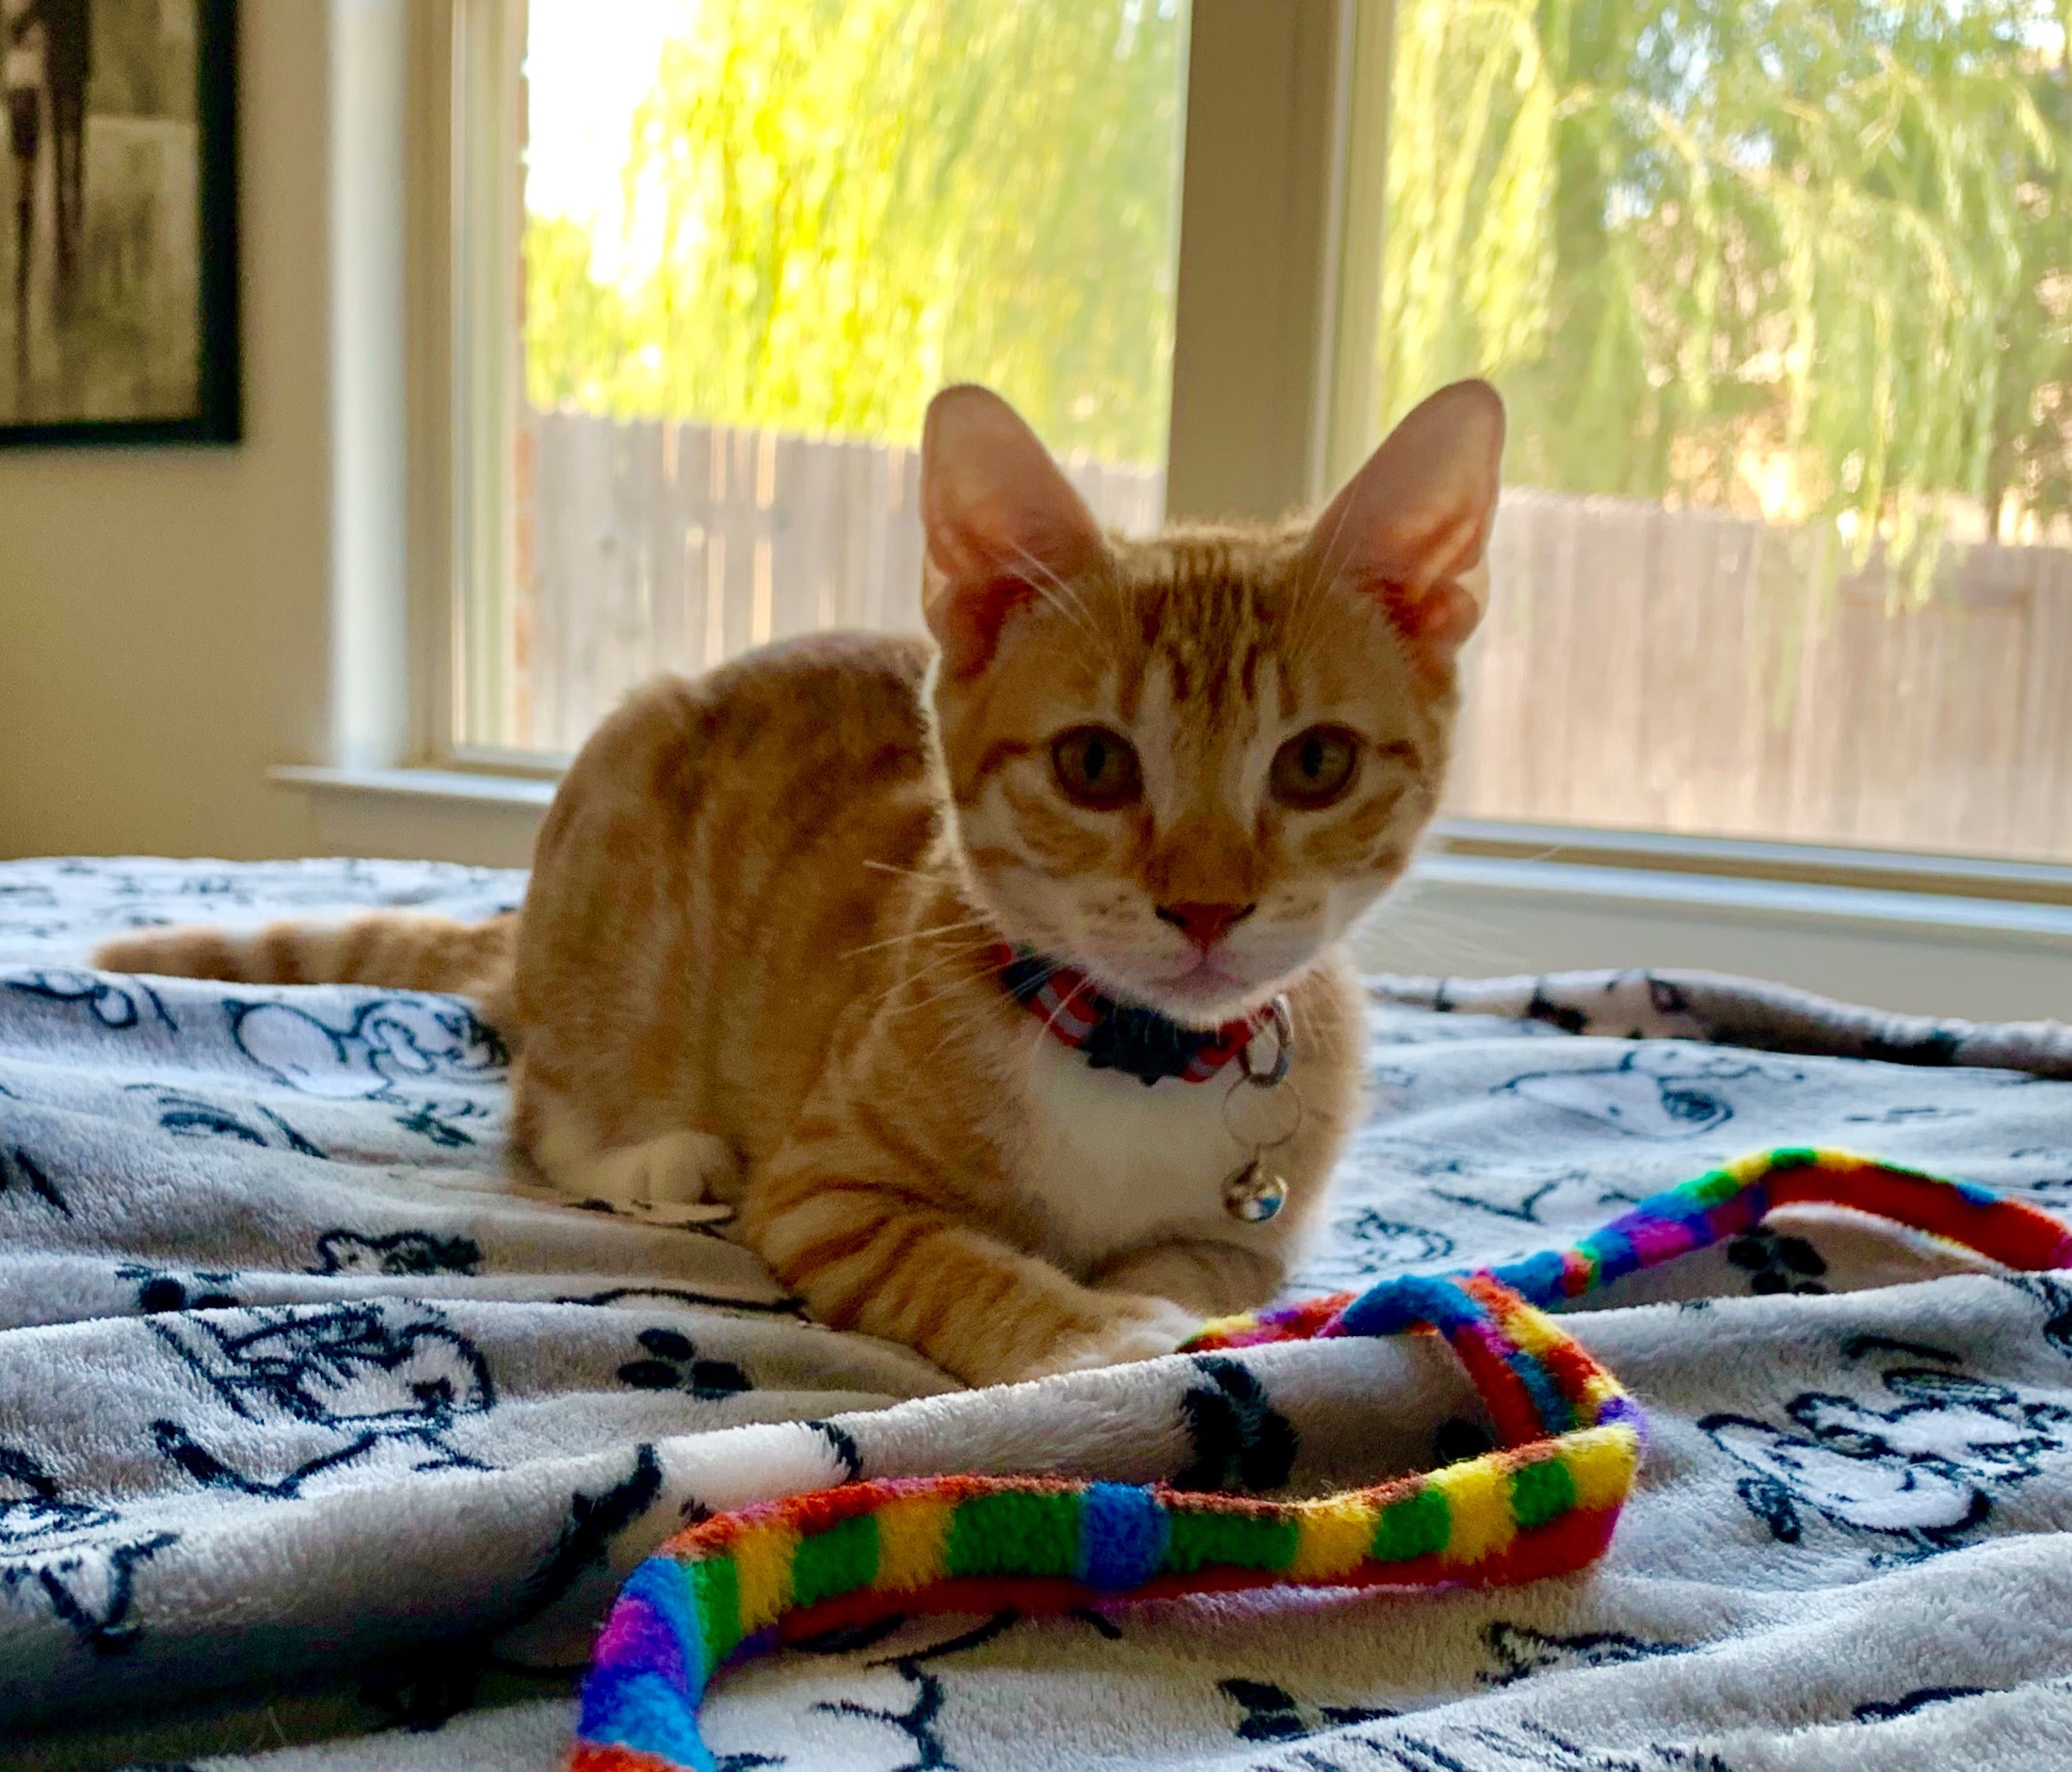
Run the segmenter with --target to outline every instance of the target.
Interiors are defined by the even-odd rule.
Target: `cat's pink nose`
[[[1213,947],[1232,926],[1251,914],[1257,904],[1237,904],[1218,902],[1177,902],[1156,907],[1156,915],[1163,921],[1179,927],[1189,940],[1206,951]]]

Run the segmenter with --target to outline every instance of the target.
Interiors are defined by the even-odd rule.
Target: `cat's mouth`
[[[1155,1011],[1189,1027],[1211,1028],[1258,1009],[1287,984],[1307,956],[1246,951],[1223,942],[1205,952],[1196,946],[1183,953],[1105,946],[1098,942],[1062,942],[1048,951],[1062,954],[1065,963],[1083,970],[1118,1002]]]
[[[1203,955],[1195,964],[1180,973],[1148,980],[1150,991],[1181,1007],[1199,1011],[1221,1006],[1246,997],[1257,990],[1256,982],[1226,968],[1214,955]]]

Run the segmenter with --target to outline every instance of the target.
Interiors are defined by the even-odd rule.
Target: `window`
[[[914,626],[919,572],[913,450],[926,395],[948,379],[984,379],[1017,400],[1109,522],[1144,529],[1164,512],[1169,410],[1182,417],[1175,482],[1319,490],[1426,391],[1464,373],[1492,376],[1513,413],[1489,619],[1475,644],[1451,812],[1456,818],[2072,862],[2072,96],[2058,10],[2042,0],[1626,0],[1575,8],[1518,0],[1216,0],[1193,16],[1181,0],[455,0],[474,32],[459,180],[461,595],[449,732],[460,758],[564,755],[627,687],[656,669],[701,669],[764,639],[827,625]],[[1193,105],[1197,187],[1178,262],[1184,110]],[[1261,391],[1288,387],[1301,411],[1254,425]],[[1277,207],[1272,250],[1229,217]]]
[[[1511,1],[1397,0],[1371,436],[1433,386],[1468,372],[1490,374],[1506,394],[1513,423],[1487,625],[1476,644],[1453,810],[1482,817],[2072,860],[2072,105],[2059,10],[2032,0],[1620,0],[1581,8]]]
[[[945,380],[984,379],[1018,403],[1106,522],[1142,531],[1161,521],[1174,308],[1174,251],[1186,13],[1180,0],[1060,0],[993,7],[956,0],[534,0],[506,29],[505,69],[521,97],[506,140],[521,157],[517,363],[490,351],[490,376],[516,381],[504,406],[476,404],[474,424],[506,431],[507,458],[492,461],[464,620],[457,735],[464,747],[567,753],[632,685],[661,669],[700,669],[769,639],[831,626],[917,627],[920,575],[916,443],[927,396]],[[477,259],[513,246],[477,219]],[[471,317],[500,310],[494,286]]]

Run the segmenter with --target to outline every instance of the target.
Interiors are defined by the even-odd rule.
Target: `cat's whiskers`
[[[874,1022],[896,1022],[919,1009],[932,1009],[945,995],[950,980],[939,978],[933,982],[924,982],[959,956],[946,956],[898,982],[877,998],[873,1014]],[[899,1003],[899,997],[908,997],[907,1003]]]
[[[1414,937],[1421,958],[1449,963],[1447,970],[1500,974],[1518,970],[1515,950],[1505,945],[1506,930],[1492,921],[1468,913],[1442,909],[1426,901],[1415,885],[1405,884],[1369,913],[1368,933],[1384,930]]]
[[[983,926],[990,928],[991,919],[983,914],[960,921],[922,929],[905,931],[889,938],[844,950],[839,957],[845,959],[898,945],[903,942],[919,942]]]
[[[1041,1050],[1044,1039],[1051,1035],[1058,1020],[1070,1005],[1070,993],[1061,993],[1052,1011],[1041,1023],[1028,1051],[1028,1070],[1033,1078],[1038,1054]]]
[[[1341,504],[1323,548],[1310,555],[1312,568],[1297,585],[1298,601],[1308,596],[1327,580],[1335,580],[1341,566],[1338,556],[1341,540],[1346,537],[1355,501],[1348,499]]]
[[[1317,620],[1319,601],[1343,582],[1343,567],[1350,562],[1334,562],[1320,557],[1297,583],[1282,620],[1276,644],[1282,660],[1289,665],[1307,664],[1319,646],[1327,642],[1331,626],[1327,620]]]
[[[903,867],[875,859],[866,859],[861,865],[865,868],[889,874],[926,881],[948,881],[948,877],[940,871]]]
[[[1054,592],[1063,603],[1080,614],[1090,626],[1096,626],[1092,613],[1077,588],[1046,563],[1024,548],[1017,546],[1014,551],[1017,566],[1025,566],[1040,575],[1038,580],[1025,581],[1039,584]]]
[[[930,975],[995,945],[994,940],[989,938],[959,946],[940,955],[915,972],[901,978],[876,999],[876,1010],[889,1017],[902,1015],[941,1000],[945,992],[938,992],[898,1007],[887,1007],[896,996]],[[1002,961],[988,970],[1003,971],[1012,961]]]
[[[1015,578],[1034,590],[1041,600],[1073,621],[1087,637],[1098,642],[1100,636],[1099,626],[1077,590],[1038,558],[1018,546],[1008,563],[1013,567]]]
[[[982,1037],[988,1018],[985,1011],[960,1007],[967,999],[958,999],[956,990],[957,979],[953,978],[927,1000],[931,1006],[951,998],[954,1007],[944,1014],[945,1029],[941,1036],[918,1061],[924,1069],[955,1039],[972,1035]],[[1003,975],[1016,960],[1008,957],[980,970],[996,975]],[[887,1011],[888,1017],[906,1012],[902,1010]]]
[[[944,1012],[944,1031],[937,1040],[917,1061],[922,1068],[927,1068],[953,1041],[976,1037],[982,1037],[987,1018],[983,1014],[967,1010],[956,1010]]]
[[[1298,1025],[1296,1033],[1297,1045],[1312,1055],[1334,1061],[1343,1056],[1354,1042],[1347,1039],[1344,1026],[1328,1021],[1311,1018]]]

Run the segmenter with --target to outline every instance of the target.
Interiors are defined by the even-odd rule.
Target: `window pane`
[[[1477,641],[1453,810],[1463,814],[2072,859],[2072,112],[2057,9],[2034,0],[1698,0],[1697,4],[1397,1],[1374,433],[1433,387],[1462,374],[1490,374],[1507,395],[1513,424],[1487,626]]]
[[[483,741],[565,751],[633,685],[658,669],[698,670],[770,638],[833,626],[918,627],[917,445],[927,397],[948,380],[983,379],[1018,403],[1106,522],[1143,530],[1162,516],[1186,11],[1179,0],[1047,0],[1044,5],[906,0],[530,0],[526,38],[523,396],[518,429],[508,689]]]

